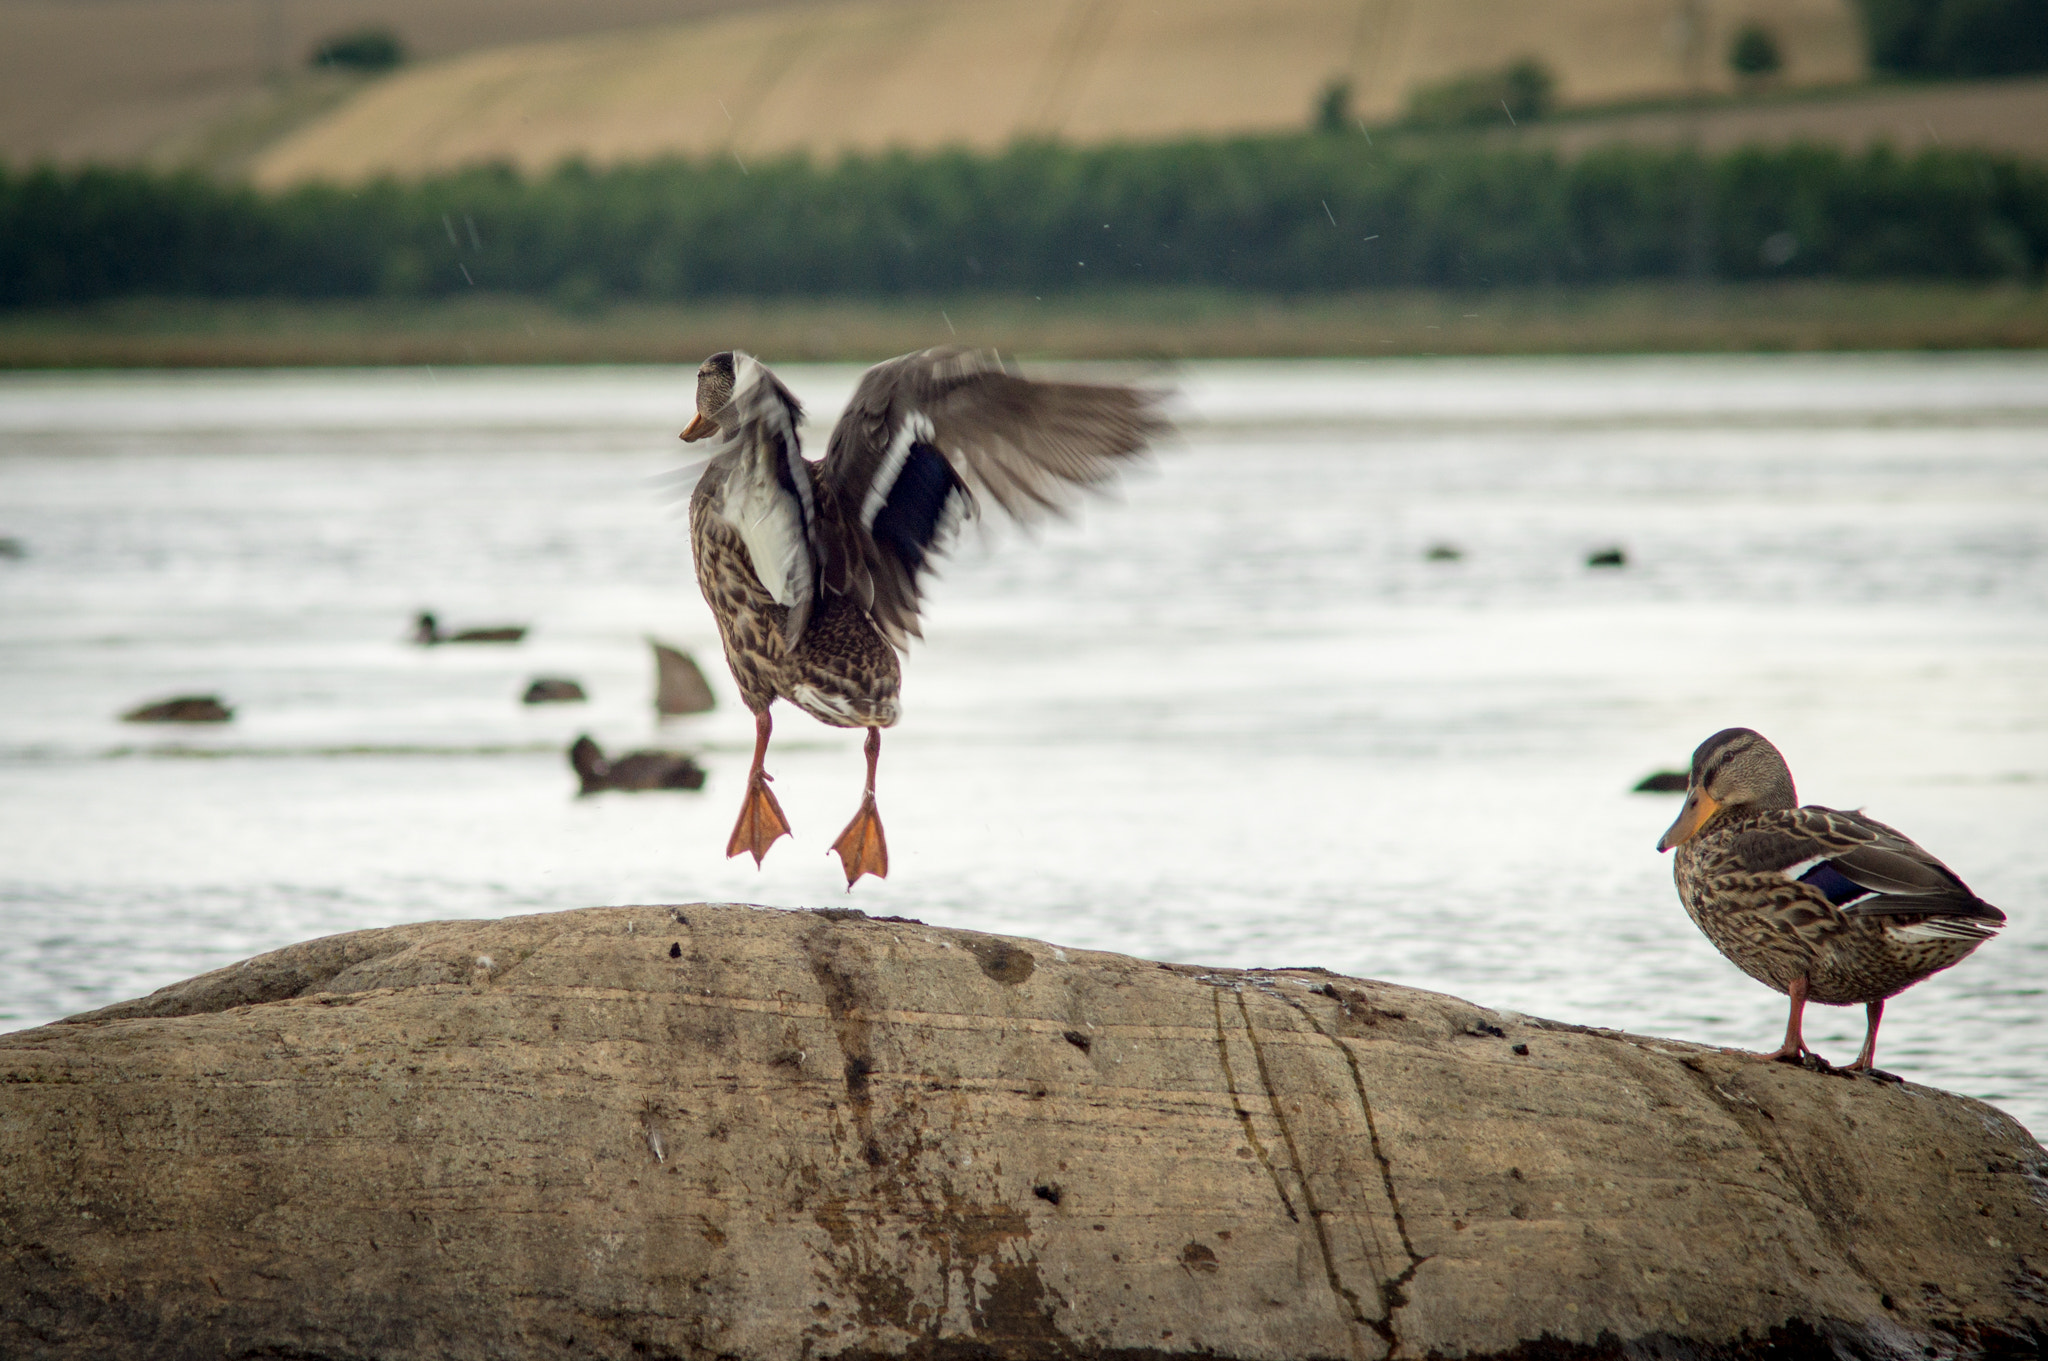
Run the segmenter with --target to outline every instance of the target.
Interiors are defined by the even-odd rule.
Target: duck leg
[[[775,840],[790,833],[790,826],[768,784],[771,779],[764,770],[766,752],[770,737],[772,724],[768,710],[756,713],[756,743],[747,789],[740,814],[728,843],[727,852],[729,858],[748,851],[755,857],[758,867]]]
[[[1867,1028],[1865,1041],[1855,1061],[1848,1066],[1850,1071],[1873,1071],[1876,1038],[1885,1002],[1881,999],[1866,1004]]]
[[[876,771],[879,753],[880,729],[870,726],[864,747],[867,765],[865,791],[859,810],[830,849],[841,857],[849,890],[863,873],[885,878],[888,871],[888,858],[885,837],[876,804]]]
[[[1766,1061],[1790,1059],[1798,1063],[1812,1053],[1803,1042],[1802,1027],[1803,1010],[1808,996],[1808,980],[1802,976],[1793,981],[1789,988],[1790,1008],[1785,1041],[1777,1051],[1760,1057]]]

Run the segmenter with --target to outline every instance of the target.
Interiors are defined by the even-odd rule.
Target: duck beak
[[[716,422],[705,417],[702,413],[698,411],[686,428],[680,433],[680,439],[687,442],[694,442],[716,433],[718,429]]]
[[[1661,852],[1670,850],[1692,839],[1721,806],[1702,789],[1694,788],[1690,792],[1679,817],[1658,842],[1657,849]]]

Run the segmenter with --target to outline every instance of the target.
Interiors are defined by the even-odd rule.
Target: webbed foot
[[[726,853],[729,858],[745,852],[753,855],[759,868],[766,853],[776,840],[791,833],[790,825],[768,785],[771,777],[757,770],[750,778],[739,816],[729,840]]]
[[[873,792],[864,795],[859,811],[830,848],[841,858],[849,890],[864,873],[885,879],[888,872],[888,857],[885,837]]]

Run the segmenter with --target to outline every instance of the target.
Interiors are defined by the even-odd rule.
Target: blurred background
[[[1783,748],[1808,800],[1867,810],[1917,837],[2013,919],[2006,933],[1889,1009],[1881,1065],[2048,1119],[2048,380],[2048,10],[2034,0],[1063,0],[1033,5],[974,0],[0,0],[0,915],[0,1028],[34,1025],[315,934],[429,918],[708,898],[866,910],[1196,963],[1327,966],[1565,1019],[1759,1049],[1776,1043],[1785,1003],[1723,961],[1684,917],[1654,844],[1677,800],[1634,788],[1724,725],[1756,726]],[[1147,472],[1043,534],[970,537],[939,584],[881,774],[895,872],[846,895],[824,848],[859,800],[858,738],[781,710],[770,768],[798,833],[759,869],[722,859],[751,738],[693,579],[673,481],[696,363],[722,347],[759,352],[810,403],[814,453],[864,362],[946,342],[994,345],[1032,365],[1172,387],[1181,435]],[[1862,1016],[1820,1008],[1808,1036],[1846,1061]],[[709,693],[661,671],[651,639],[696,659]],[[570,767],[583,734],[640,766]]]

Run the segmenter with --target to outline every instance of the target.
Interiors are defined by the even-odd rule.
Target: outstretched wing
[[[1736,837],[1733,852],[1746,869],[1778,873],[1816,890],[1846,916],[1923,919],[1897,928],[1923,935],[1982,939],[2006,921],[2002,911],[1978,898],[1946,865],[1894,829],[1858,813],[1807,806],[1772,815],[1763,826]]]
[[[1030,380],[1007,370],[992,352],[935,348],[889,361],[866,372],[833,433],[820,473],[846,523],[828,549],[830,585],[856,594],[885,635],[898,647],[917,634],[921,580],[960,522],[976,514],[984,496],[1017,520],[1029,522],[1068,507],[1077,489],[1106,482],[1168,428],[1158,409],[1163,394],[1119,385]]]
[[[718,414],[719,440],[693,498],[734,531],[745,546],[755,574],[767,594],[789,610],[782,631],[792,645],[803,631],[816,591],[822,539],[811,468],[802,455],[797,429],[802,415],[801,405],[768,369],[748,355],[735,354],[735,385],[729,404]]]

